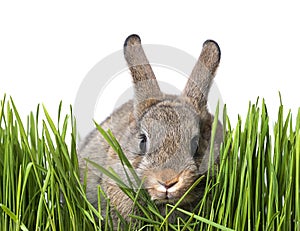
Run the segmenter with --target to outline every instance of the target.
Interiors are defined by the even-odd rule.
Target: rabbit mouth
[[[181,192],[178,191],[173,193],[172,192],[164,191],[166,192],[161,192],[155,191],[154,193],[151,189],[152,192],[149,192],[151,197],[151,200],[155,202],[157,205],[166,204],[176,204],[179,200],[183,199],[180,204],[183,205],[189,203],[193,200],[193,198],[192,196],[188,194],[183,198],[181,197],[184,195],[185,191]]]
[[[165,203],[173,204],[177,203],[182,197],[189,187],[186,185],[175,184],[170,187],[167,186],[160,183],[159,183],[150,188],[148,188],[148,192],[151,196],[151,200],[155,202],[157,204],[167,204]],[[183,199],[182,203],[184,203],[190,200],[190,197],[188,193]]]
[[[175,204],[180,198],[180,197],[172,195],[172,194],[167,192],[165,193],[156,193],[155,195],[151,195],[151,199],[157,204],[167,204],[165,203]]]

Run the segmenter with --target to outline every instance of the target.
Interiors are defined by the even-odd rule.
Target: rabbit
[[[140,37],[134,34],[126,39],[124,45],[124,55],[132,76],[134,89],[134,97],[114,111],[109,117],[100,124],[104,130],[110,129],[120,144],[124,153],[140,178],[151,199],[157,206],[163,215],[165,211],[165,204],[175,204],[179,199],[199,177],[207,173],[209,160],[211,129],[214,116],[207,110],[207,100],[210,87],[220,61],[221,52],[217,43],[211,40],[204,42],[201,54],[193,69],[184,89],[181,95],[171,95],[162,93],[152,69],[143,50]],[[97,207],[98,200],[97,191],[97,185],[101,185],[102,189],[110,200],[111,208],[116,209],[126,220],[129,216],[132,212],[133,203],[131,199],[126,196],[113,180],[103,174],[86,160],[87,159],[106,168],[112,168],[125,182],[127,178],[118,156],[103,138],[99,131],[95,128],[82,142],[78,150],[81,181],[86,173],[86,195],[91,204]],[[199,184],[181,202],[180,207],[191,211],[203,196],[204,185]],[[214,141],[214,157],[218,159],[220,146],[223,139],[223,128],[219,120]],[[102,215],[105,215],[106,206],[102,206]],[[112,218],[117,220],[117,215],[112,211]]]

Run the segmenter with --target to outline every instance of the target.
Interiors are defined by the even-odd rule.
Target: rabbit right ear
[[[207,102],[208,95],[210,88],[211,84],[220,61],[221,52],[219,47],[217,43],[211,40],[207,40],[203,45],[202,51],[198,60],[190,76],[183,92],[183,95],[189,97],[193,103],[196,108],[200,108],[208,103]]]
[[[124,47],[124,55],[132,75],[134,86],[134,108],[136,116],[138,117],[143,113],[145,109],[156,103],[159,98],[161,98],[162,94],[161,92],[153,71],[149,63],[141,45],[141,41],[139,35],[131,35],[125,40]]]

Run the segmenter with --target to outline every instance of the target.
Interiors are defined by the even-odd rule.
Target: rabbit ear
[[[195,106],[200,108],[207,104],[207,99],[211,84],[220,61],[221,52],[219,47],[217,43],[211,40],[207,40],[203,45],[202,51],[198,60],[190,76],[183,92],[183,95],[189,97],[192,101]]]
[[[125,40],[124,47],[124,55],[131,73],[133,79],[134,87],[134,94],[135,92],[134,103],[135,111],[139,114],[143,113],[144,110],[155,102],[162,96],[161,92],[153,71],[149,63],[142,47],[140,37],[137,35],[131,35]]]

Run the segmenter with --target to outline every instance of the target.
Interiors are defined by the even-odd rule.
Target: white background
[[[125,38],[132,33],[139,34],[144,44],[159,44],[172,46],[182,50],[196,57],[200,54],[202,43],[207,39],[213,39],[219,43],[222,53],[221,63],[215,80],[224,101],[228,106],[229,115],[232,121],[236,121],[237,115],[246,113],[249,100],[255,102],[257,97],[265,98],[271,118],[275,119],[279,103],[278,90],[282,95],[285,109],[291,108],[295,118],[299,106],[300,50],[300,22],[299,3],[290,1],[249,1],[245,4],[240,1],[210,1],[206,3],[199,1],[151,1],[81,1],[1,1],[0,6],[0,99],[4,93],[13,98],[23,118],[31,111],[35,111],[37,103],[44,103],[52,115],[56,115],[59,101],[62,100],[65,108],[74,103],[78,88],[86,75],[94,65],[110,54],[121,49]],[[111,108],[103,108],[95,114],[95,119],[101,119],[110,113]],[[120,94],[117,83],[113,91],[107,93]],[[128,77],[128,87],[132,83]],[[159,80],[161,73],[156,73]],[[162,70],[163,75],[167,71]]]

